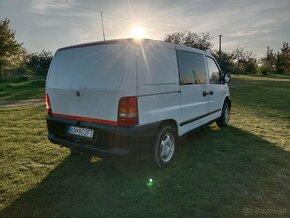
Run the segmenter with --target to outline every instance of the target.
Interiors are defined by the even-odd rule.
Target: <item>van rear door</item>
[[[135,50],[133,44],[124,43],[111,43],[86,45],[68,48],[57,51],[50,67],[47,79],[46,87],[46,91],[49,96],[53,115],[59,117],[77,119],[114,125],[117,125],[118,103],[120,98],[127,95],[134,95],[136,92],[136,67]]]

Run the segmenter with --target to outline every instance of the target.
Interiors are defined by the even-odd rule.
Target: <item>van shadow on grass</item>
[[[82,156],[69,156],[58,166],[38,185],[24,194],[1,212],[0,217],[210,217],[240,217],[244,215],[259,215],[256,209],[272,209],[272,213],[279,212],[285,216],[290,215],[290,191],[289,187],[290,181],[290,154],[284,151],[277,146],[252,134],[230,126],[222,130],[212,127],[202,129],[185,137],[179,142],[175,162],[171,167],[162,170],[154,169],[143,162],[113,162]],[[148,182],[151,177],[153,182]]]

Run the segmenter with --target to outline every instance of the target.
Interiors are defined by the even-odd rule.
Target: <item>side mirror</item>
[[[228,75],[227,73],[224,77],[224,82],[227,83],[231,82],[231,76],[229,72]]]

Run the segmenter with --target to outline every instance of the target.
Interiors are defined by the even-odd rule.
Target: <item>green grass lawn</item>
[[[25,78],[23,79],[18,81],[10,82],[0,82],[0,101],[17,100],[35,99],[44,98],[44,90],[45,80],[40,78],[36,79],[29,79],[25,80]]]
[[[215,124],[183,137],[179,144],[174,164],[166,169],[152,169],[143,162],[112,162],[86,156],[69,156],[69,150],[50,143],[46,137],[47,133],[45,120],[46,114],[44,105],[9,107],[0,109],[0,217],[213,217],[240,217],[251,214],[257,217],[290,217],[290,77],[280,77],[238,76],[233,78],[231,85],[232,103],[232,114],[229,128],[219,129]],[[150,177],[154,182],[148,184]]]

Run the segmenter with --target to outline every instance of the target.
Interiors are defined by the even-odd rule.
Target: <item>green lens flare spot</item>
[[[150,178],[147,183],[148,188],[149,187],[152,187],[154,185],[153,180],[154,179]]]

